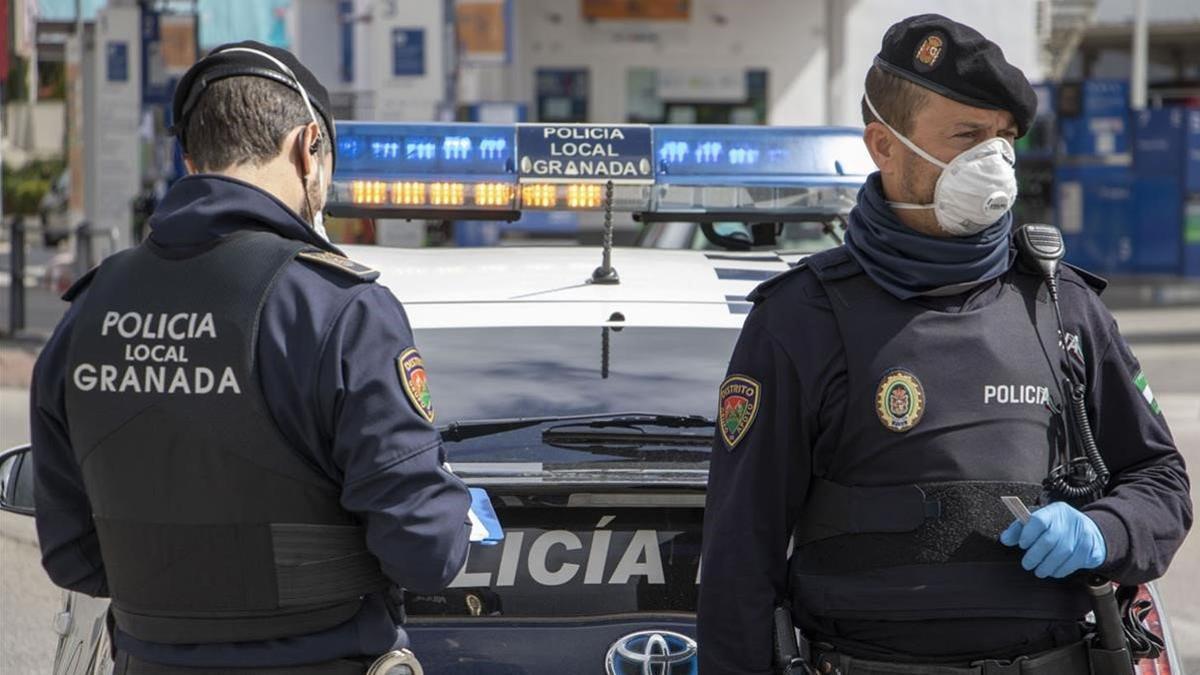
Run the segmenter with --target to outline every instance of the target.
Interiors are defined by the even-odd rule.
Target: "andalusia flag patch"
[[[1155,414],[1161,414],[1161,410],[1144,373],[1140,371],[1135,378],[1134,382],[1143,397]]]

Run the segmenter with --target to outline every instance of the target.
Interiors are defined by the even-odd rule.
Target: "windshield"
[[[731,328],[683,328],[519,327],[515,328],[443,328],[418,330],[416,337],[427,368],[439,427],[476,420],[647,412],[669,415],[699,415],[711,417],[717,409],[717,392],[739,331]],[[696,462],[699,450],[706,456],[708,450],[691,443],[648,445],[631,453],[629,443],[600,444],[595,447],[555,443],[542,435],[555,424],[550,423],[446,444],[450,462],[537,462],[545,464],[599,462]],[[654,427],[656,435],[684,434],[689,430]]]

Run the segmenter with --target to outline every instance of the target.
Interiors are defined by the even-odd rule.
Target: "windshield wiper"
[[[641,447],[651,445],[711,445],[713,433],[686,433],[675,431],[665,433],[644,431],[643,426],[665,427],[674,429],[683,428],[693,428],[698,426],[711,427],[711,422],[703,425],[687,423],[682,425],[676,423],[658,424],[635,418],[619,418],[558,425],[547,429],[542,433],[542,441],[551,445],[567,447],[577,445],[625,445]]]
[[[441,431],[442,439],[447,442],[455,442],[507,432],[554,422],[586,422],[599,427],[631,427],[635,425],[641,425],[671,428],[692,428],[715,427],[715,420],[699,415],[678,415],[654,413],[626,412],[628,413],[596,413],[590,414],[485,420],[478,420],[451,423]]]

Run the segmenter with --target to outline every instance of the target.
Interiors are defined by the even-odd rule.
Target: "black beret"
[[[1018,128],[1018,135],[1023,136],[1033,123],[1037,109],[1037,96],[1022,71],[1007,62],[1001,49],[973,28],[936,14],[923,14],[905,19],[890,27],[883,38],[879,54],[875,57],[874,64],[883,70],[948,98],[974,107],[1004,110],[1012,113]]]
[[[322,118],[331,136],[336,134],[333,122],[329,94],[314,74],[308,69],[289,51],[254,41],[245,41],[218,46],[206,57],[196,62],[183,76],[178,83],[173,96],[172,109],[173,130],[186,151],[186,140],[184,136],[188,118],[207,87],[217,81],[230,77],[255,76],[273,80],[288,87],[302,95],[296,84],[298,80],[317,115]],[[291,70],[295,80],[268,57],[245,51],[228,51],[234,48],[252,49],[269,55]],[[336,154],[335,138],[330,138],[331,148]]]

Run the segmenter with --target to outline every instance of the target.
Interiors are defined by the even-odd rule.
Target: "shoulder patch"
[[[418,413],[430,423],[434,422],[436,415],[433,407],[427,379],[427,374],[423,364],[423,359],[415,348],[408,348],[402,352],[396,360],[397,371],[404,391]]]
[[[718,430],[728,450],[732,451],[748,432],[756,417],[761,401],[761,386],[755,379],[742,375],[735,374],[730,376],[720,385],[719,398]]]
[[[316,249],[306,249],[295,254],[298,259],[318,264],[336,270],[364,282],[375,281],[379,276],[379,272],[367,266],[340,255]]]
[[[99,267],[98,265],[89,270],[85,274],[75,281],[61,297],[64,301],[72,302],[84,291],[94,278]]]

